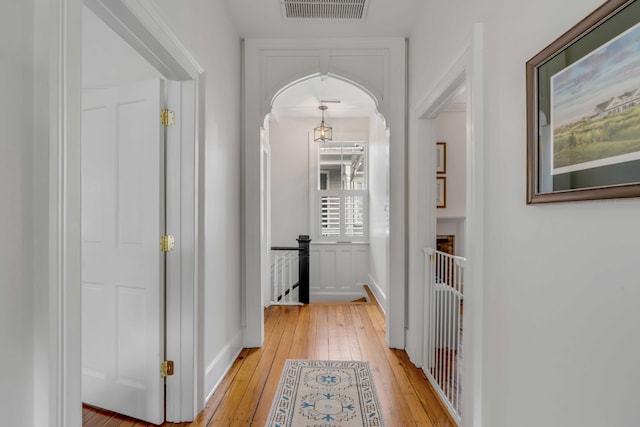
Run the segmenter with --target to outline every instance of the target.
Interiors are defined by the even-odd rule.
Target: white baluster
[[[288,262],[287,269],[288,274],[287,287],[289,291],[288,300],[289,304],[293,302],[293,284],[292,279],[293,273],[292,275],[293,262],[292,253],[288,252],[287,258]]]
[[[466,262],[465,258],[450,255],[431,249],[425,249],[425,285],[428,302],[427,306],[428,312],[425,317],[426,327],[426,362],[425,372],[429,380],[436,389],[449,409],[455,420],[460,421],[461,407],[461,378],[462,338],[460,334],[462,329],[462,317],[460,309],[463,302],[464,284],[464,266]]]

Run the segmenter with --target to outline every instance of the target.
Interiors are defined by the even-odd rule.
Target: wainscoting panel
[[[320,272],[319,281],[314,282],[313,278],[310,278],[310,288],[313,292],[314,288],[338,288],[337,277],[337,270],[336,272],[338,253],[336,249],[332,249],[319,250],[319,264]]]
[[[362,285],[368,283],[369,265],[369,245],[365,243],[341,244],[311,244],[310,251],[310,301],[350,301],[365,296]]]
[[[353,259],[354,252],[351,250],[339,250],[336,256],[335,282],[339,288],[348,287],[355,282],[355,274],[354,269],[358,266],[354,266]]]

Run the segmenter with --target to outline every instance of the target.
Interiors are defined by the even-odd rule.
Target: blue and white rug
[[[353,361],[286,360],[276,395],[273,402],[267,426],[272,427],[375,427],[384,426],[379,404],[368,362]]]

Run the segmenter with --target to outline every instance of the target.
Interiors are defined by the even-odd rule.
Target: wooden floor
[[[193,423],[165,423],[166,426],[265,426],[284,363],[286,359],[354,360],[369,360],[386,424],[391,427],[402,426],[446,427],[454,425],[421,370],[414,367],[404,351],[388,349],[385,344],[385,317],[376,303],[355,302],[351,303],[317,303],[304,306],[273,306],[265,310],[265,345],[259,349],[244,349],[234,363],[201,413]],[[83,416],[83,426],[137,427],[151,425],[85,406]]]
[[[83,405],[83,427],[95,427],[99,426],[116,427],[155,427],[155,425],[127,417],[97,408],[85,405]],[[184,427],[198,424],[190,423],[164,423],[163,426],[168,427]]]

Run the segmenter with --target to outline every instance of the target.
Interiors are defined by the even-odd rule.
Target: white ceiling
[[[284,20],[281,11],[280,0],[223,0],[229,13],[242,38],[258,38],[325,37],[409,37],[414,21],[426,2],[423,0],[369,0],[370,3],[365,21],[341,20],[319,20],[315,19],[295,20]]]
[[[297,84],[287,89],[277,96],[273,103],[272,113],[277,117],[309,117],[320,118],[321,114],[318,108],[322,100],[339,100],[339,103],[331,102],[324,103],[329,108],[325,113],[325,120],[330,123],[332,118],[368,117],[376,111],[376,106],[374,100],[360,88],[336,78],[319,76]]]

